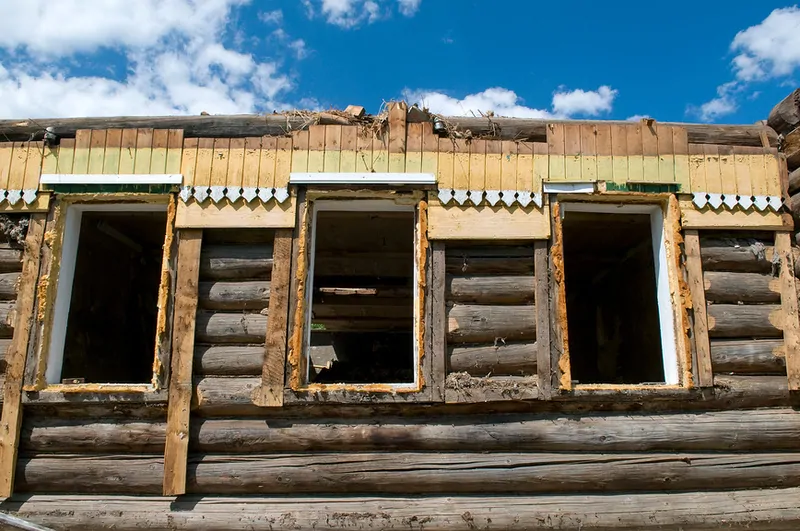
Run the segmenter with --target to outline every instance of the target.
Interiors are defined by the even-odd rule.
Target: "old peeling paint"
[[[49,289],[50,280],[49,275],[44,274],[40,278],[37,287],[37,301],[38,301],[36,318],[38,322],[43,322],[45,318],[46,312],[47,300],[46,296]]]
[[[427,201],[421,200],[418,205],[418,225],[417,229],[419,237],[418,270],[418,338],[418,345],[419,349],[418,360],[418,389],[422,389],[425,384],[425,373],[422,362],[425,350],[424,346],[425,330],[426,325],[425,316],[425,311],[426,271],[426,265],[428,257],[427,222]]]
[[[559,376],[559,384],[562,390],[568,390],[572,388],[570,361],[569,356],[566,299],[564,280],[563,236],[561,228],[560,205],[557,201],[551,205],[551,213],[555,229],[553,233],[553,242],[551,247],[552,273],[555,284],[556,293],[555,320],[561,331],[560,343],[561,351],[558,363]]]
[[[287,360],[291,368],[290,387],[295,390],[301,389],[303,382],[302,374],[303,362],[303,350],[305,327],[305,296],[308,261],[307,247],[308,243],[308,226],[309,212],[311,208],[311,202],[307,202],[303,214],[303,219],[299,220],[300,224],[300,232],[297,242],[297,260],[294,275],[295,275],[296,289],[294,296],[295,300],[295,309],[293,317],[293,329],[289,344],[289,351]]]
[[[158,310],[157,315],[156,340],[153,367],[152,385],[158,389],[162,380],[162,372],[164,368],[162,362],[162,351],[169,346],[168,308],[171,289],[171,268],[172,250],[174,239],[174,226],[176,211],[176,196],[171,193],[168,207],[166,233],[163,247],[162,266],[157,305]],[[169,353],[166,353],[166,358],[169,359]]]
[[[683,258],[680,250],[683,246],[684,241],[682,233],[680,205],[675,196],[669,195],[666,200],[665,209],[665,236],[667,263],[672,262],[674,267],[669,268],[669,278],[672,307],[675,314],[676,349],[681,377],[680,382],[683,386],[693,386],[692,348],[690,339],[691,327],[689,312],[693,310],[693,302],[689,285],[683,274],[679,274],[683,269]]]

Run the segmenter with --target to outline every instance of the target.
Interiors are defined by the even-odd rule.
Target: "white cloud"
[[[418,11],[421,1],[422,0],[398,0],[398,8],[401,14],[408,17],[413,16]]]
[[[382,19],[387,18],[391,15],[392,4],[396,5],[398,12],[407,17],[412,17],[418,10],[422,0],[313,0],[301,0],[310,19],[316,16],[318,12],[325,17],[327,22],[345,29],[352,29],[365,23],[370,24]]]
[[[525,106],[519,96],[513,91],[500,87],[490,88],[482,92],[468,95],[461,100],[436,91],[408,90],[404,91],[404,97],[409,101],[420,105],[438,114],[457,116],[479,116],[483,113],[492,112],[497,116],[528,118],[567,118],[577,115],[594,115],[610,111],[618,91],[602,85],[597,91],[574,90],[569,92],[556,92],[552,99],[552,109],[542,109]]]
[[[265,12],[261,12],[257,15],[261,21],[265,23],[282,24],[283,20],[283,12],[279,9]]]
[[[22,118],[49,116],[86,116],[219,113],[239,113],[274,110],[285,106],[280,100],[293,83],[281,70],[280,60],[259,60],[240,45],[225,45],[224,37],[232,11],[248,0],[97,0],[90,3],[82,0],[60,0],[56,2],[28,0],[18,9],[9,9],[8,3],[0,4],[0,49],[7,50],[7,57],[0,60],[0,116]],[[71,74],[71,65],[78,64],[76,53],[89,54],[112,48],[124,59],[125,76],[120,78]],[[305,52],[305,46],[294,41],[292,49],[297,56]]]
[[[637,114],[626,118],[626,121],[637,122],[642,120],[651,118],[651,116],[647,115],[641,115]]]

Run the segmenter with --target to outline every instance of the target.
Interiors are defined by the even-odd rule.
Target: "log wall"
[[[18,282],[22,267],[23,247],[12,238],[10,239],[4,232],[0,230],[0,404],[2,404],[5,384],[6,361],[5,356],[12,339],[14,331],[15,308],[17,295]],[[20,217],[10,217],[14,221],[18,221]]]

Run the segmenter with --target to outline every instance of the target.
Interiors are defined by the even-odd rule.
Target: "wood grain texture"
[[[800,391],[800,315],[798,311],[798,301],[796,283],[794,272],[794,259],[792,251],[792,234],[787,232],[777,232],[775,236],[775,249],[780,261],[781,305],[783,313],[783,336],[785,349],[787,378],[790,391]]]
[[[203,203],[191,202],[179,202],[176,217],[176,228],[198,229],[213,228],[290,228],[294,226],[295,220],[295,198],[291,197],[282,203],[271,201],[267,203],[257,202],[250,203],[242,202],[231,203],[226,199],[216,203],[209,201]]]
[[[781,306],[768,304],[758,305],[714,304],[708,306],[709,337],[714,338],[778,338],[783,336],[781,327],[783,319]]]
[[[449,308],[447,313],[448,325],[448,343],[489,343],[530,339],[536,339],[536,311],[534,305],[518,306],[495,306],[456,304]]]
[[[769,274],[733,272],[709,271],[704,274],[705,300],[714,303],[779,303],[781,299],[781,292],[780,279]]]
[[[713,385],[713,375],[710,351],[706,307],[705,291],[703,283],[703,276],[699,232],[692,230],[687,230],[684,234],[686,261],[685,265],[690,293],[692,299],[693,317],[693,334],[697,365],[696,370],[697,386],[702,387],[709,387]]]
[[[195,345],[194,358],[194,373],[198,375],[219,376],[256,376],[261,374],[264,362],[264,345]]]
[[[741,375],[786,375],[786,363],[784,342],[781,338],[773,340],[713,340],[710,345],[712,364],[715,373],[725,373]]]
[[[536,372],[538,349],[536,343],[501,343],[497,345],[478,345],[456,346],[449,348],[449,372],[465,372],[470,375],[479,377],[496,376],[529,376]]]
[[[482,304],[523,304],[534,301],[535,285],[535,280],[533,276],[492,276],[488,277],[478,276],[451,276],[447,278],[446,291],[446,296],[449,301]]]
[[[195,316],[197,312],[198,284],[203,231],[195,230],[181,230],[178,234],[177,274],[173,326],[173,344],[169,388],[169,402],[166,441],[163,462],[163,494],[169,496],[184,494],[186,490],[186,468],[187,462],[189,425],[192,391],[192,370],[195,334]]]
[[[550,338],[551,332],[550,319],[551,305],[550,296],[550,274],[548,242],[539,240],[534,243],[535,281],[536,300],[538,301],[536,308],[536,359],[539,391],[541,398],[548,399],[552,396],[554,385],[554,376],[551,363],[551,343]]]
[[[496,239],[515,240],[548,239],[550,232],[548,208],[524,207],[517,205],[511,207],[482,205],[477,207],[473,206],[442,206],[437,199],[432,199],[429,204],[429,230],[428,237],[432,240],[460,239],[465,240],[492,240]]]
[[[429,287],[430,323],[425,329],[430,331],[430,379],[429,384],[431,401],[440,402],[444,400],[444,383],[447,371],[447,338],[446,329],[447,325],[446,304],[446,249],[444,242],[430,242],[430,282]]]

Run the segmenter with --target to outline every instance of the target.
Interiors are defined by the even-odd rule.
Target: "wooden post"
[[[431,316],[431,324],[425,326],[431,330],[431,377],[431,401],[444,401],[444,386],[447,373],[447,360],[446,356],[448,327],[447,323],[445,299],[446,279],[445,244],[440,241],[433,241],[431,245],[431,258],[430,262],[431,276],[430,292]]]
[[[534,258],[535,288],[537,366],[539,397],[546,400],[552,398],[553,382],[551,364],[550,319],[550,285],[548,255],[548,240],[535,240],[534,245]]]
[[[25,249],[16,305],[16,319],[13,338],[6,354],[7,363],[2,416],[0,423],[0,499],[12,495],[19,442],[19,436],[22,418],[21,396],[28,343],[34,316],[34,305],[46,216],[45,214],[32,214],[25,242]]]
[[[169,391],[169,399],[164,466],[163,494],[169,496],[185,494],[189,433],[189,426],[192,391],[192,368],[196,321],[202,230],[194,229],[183,229],[178,232],[178,250],[176,291],[174,307],[172,354]]]
[[[289,304],[290,277],[292,265],[292,253],[293,233],[291,229],[276,230],[273,248],[273,266],[270,283],[270,293],[264,361],[262,371],[262,385],[254,400],[257,405],[271,407],[281,407],[283,403]]]
[[[686,258],[686,267],[690,292],[692,300],[694,316],[693,334],[695,341],[697,364],[697,387],[713,387],[713,371],[711,359],[704,280],[703,275],[698,230],[686,230],[684,235]]]
[[[550,305],[549,320],[551,328],[550,347],[551,388],[554,393],[557,389],[572,390],[572,385],[568,344],[568,330],[565,287],[564,282],[564,266],[562,225],[560,215],[561,207],[558,202],[551,202],[552,242],[549,259],[550,283]]]
[[[776,233],[775,244],[775,252],[778,254],[780,261],[781,302],[783,314],[783,335],[785,348],[786,366],[789,390],[795,392],[800,391],[800,318],[798,312],[798,304],[796,286],[796,280],[794,274],[794,259],[791,245],[792,233],[781,231]]]

